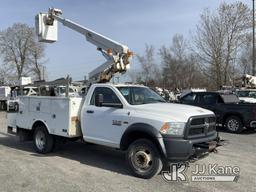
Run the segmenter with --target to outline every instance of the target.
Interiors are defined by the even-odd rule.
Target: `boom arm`
[[[89,80],[91,83],[100,82],[108,82],[112,78],[115,73],[125,73],[128,68],[129,70],[129,66],[131,55],[132,57],[132,52],[129,51],[128,47],[110,39],[94,31],[84,27],[70,20],[60,17],[62,13],[59,9],[49,9],[46,20],[46,25],[53,25],[55,19],[64,25],[78,32],[86,37],[86,40],[98,47],[97,48],[103,55],[106,59],[106,62],[101,65],[89,73]]]

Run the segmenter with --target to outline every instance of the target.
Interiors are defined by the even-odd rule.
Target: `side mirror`
[[[97,94],[95,97],[95,106],[100,107],[102,107],[103,101],[103,94]]]

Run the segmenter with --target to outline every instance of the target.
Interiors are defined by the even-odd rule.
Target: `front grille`
[[[188,138],[192,138],[203,137],[212,134],[216,129],[216,120],[215,116],[204,116],[200,117],[191,117],[188,122],[187,125],[186,137]]]
[[[199,118],[197,119],[192,119],[190,125],[197,125],[204,124],[205,120],[204,118]]]
[[[189,129],[189,135],[194,135],[203,134],[204,132],[204,128],[202,127],[203,128],[199,128]]]

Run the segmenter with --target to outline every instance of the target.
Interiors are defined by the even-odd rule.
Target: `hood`
[[[132,107],[137,111],[141,113],[145,113],[153,115],[152,116],[152,118],[159,118],[164,119],[168,121],[185,122],[189,121],[187,120],[192,116],[209,115],[213,115],[215,114],[211,111],[198,107],[187,105],[182,104],[164,103],[151,103],[153,104],[136,105]]]

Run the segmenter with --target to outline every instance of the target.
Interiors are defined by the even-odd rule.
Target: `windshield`
[[[137,105],[153,103],[166,102],[162,97],[152,90],[146,87],[117,87],[118,89],[130,105]]]
[[[238,97],[246,97],[255,98],[256,100],[256,91],[238,91],[237,93]]]

